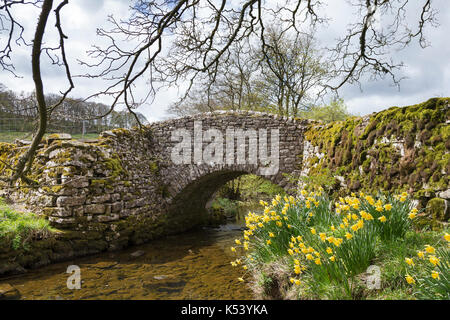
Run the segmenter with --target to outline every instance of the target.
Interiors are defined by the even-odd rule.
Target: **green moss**
[[[104,187],[106,183],[107,183],[105,179],[92,179],[91,182],[90,186],[95,187]]]
[[[449,107],[450,98],[435,98],[420,104],[406,107],[393,107],[368,117],[364,126],[363,119],[356,117],[326,125],[314,123],[309,126],[305,133],[305,138],[314,146],[319,146],[319,152],[326,154],[324,158],[318,161],[314,157],[302,165],[310,168],[310,174],[315,174],[323,168],[329,168],[333,175],[340,175],[346,177],[347,182],[354,187],[357,180],[360,184],[362,189],[375,193],[382,189],[393,192],[401,190],[409,190],[412,186],[416,192],[422,189],[426,184],[430,190],[442,190],[449,184],[450,156],[449,150],[450,144],[446,144],[450,138],[450,127],[446,123],[446,119],[450,117]],[[401,157],[397,148],[391,142],[403,142],[405,157]],[[414,147],[416,135],[422,144],[420,148]],[[379,143],[384,138],[390,139],[385,143]],[[313,164],[318,167],[312,169]]]
[[[121,161],[118,155],[119,154],[113,154],[112,157],[107,159],[102,162],[105,167],[109,170],[110,170],[109,178],[114,179],[120,176],[121,175],[126,174],[126,171],[123,169]]]
[[[150,172],[156,175],[159,174],[159,168],[157,160],[153,160],[155,161],[150,161],[149,164],[149,168]]]
[[[447,216],[445,211],[446,209],[446,204],[444,199],[438,198],[434,198],[429,201],[428,201],[426,209],[427,214],[431,217],[433,221],[444,221],[448,220],[448,216]]]

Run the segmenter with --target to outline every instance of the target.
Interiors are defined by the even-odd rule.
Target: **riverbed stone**
[[[20,298],[20,294],[18,290],[9,284],[7,283],[3,284],[0,284],[0,300],[7,300],[18,299]]]

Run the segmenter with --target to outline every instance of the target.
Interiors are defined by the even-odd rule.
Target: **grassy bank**
[[[240,267],[245,272],[240,280],[249,284],[259,298],[327,299],[450,299],[450,266],[449,251],[450,235],[448,230],[438,231],[419,231],[415,229],[414,222],[421,213],[416,209],[407,194],[372,197],[362,193],[358,195],[352,194],[335,202],[330,200],[321,190],[310,193],[304,190],[298,198],[277,196],[270,203],[262,202],[264,214],[249,213],[246,218],[247,229],[231,250],[236,253],[237,259],[231,262],[233,266]]]
[[[3,247],[11,247],[14,249],[27,248],[29,242],[33,240],[45,238],[51,234],[53,230],[50,226],[48,221],[32,213],[26,212],[19,212],[12,209],[0,198],[0,245]]]

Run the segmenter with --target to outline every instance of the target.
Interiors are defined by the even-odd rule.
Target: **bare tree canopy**
[[[140,122],[134,110],[145,101],[152,101],[159,88],[171,85],[181,85],[185,97],[196,82],[203,81],[211,85],[218,81],[221,68],[233,59],[233,48],[246,43],[259,48],[266,63],[275,67],[271,55],[276,49],[270,39],[270,25],[275,21],[279,21],[281,33],[300,34],[311,28],[328,23],[328,17],[324,16],[323,3],[318,0],[275,0],[271,1],[255,0],[138,0],[133,2],[130,16],[125,18],[110,17],[111,29],[97,29],[98,35],[108,40],[109,44],[105,46],[94,46],[89,53],[92,60],[79,62],[91,70],[85,77],[103,78],[108,84],[90,98],[105,95],[114,97],[110,108],[104,115],[110,114],[118,104],[124,104],[129,112]],[[62,102],[74,87],[65,49],[67,37],[64,33],[60,13],[69,0],[1,0],[0,5],[0,68],[14,73],[14,67],[10,60],[15,45],[31,45],[31,61],[39,121],[39,126],[28,151],[21,156],[12,176],[8,178],[12,185],[19,179],[31,183],[26,174],[32,164],[37,147],[46,130],[49,116]],[[327,89],[337,90],[345,84],[358,82],[365,73],[375,79],[390,76],[394,83],[398,83],[395,72],[402,64],[392,60],[391,50],[404,48],[415,39],[423,46],[427,44],[424,37],[425,25],[436,25],[436,11],[432,8],[432,0],[348,0],[357,13],[352,15],[346,32],[336,41],[327,45],[333,77],[326,85]],[[43,52],[53,63],[61,66],[68,83],[67,90],[61,93],[61,99],[49,107],[46,102],[40,62]],[[40,9],[33,40],[30,44],[23,38],[24,28],[14,16],[11,8],[22,5],[33,5]],[[45,47],[43,39],[46,32],[48,19],[53,13],[59,41],[55,48]],[[138,98],[134,90],[138,80],[144,78],[148,82],[149,90],[146,98]],[[274,72],[285,84],[291,94],[295,91],[292,83],[287,83],[280,73]],[[386,22],[380,27],[374,22],[376,15],[381,15]],[[408,24],[407,16],[415,16],[413,25]]]
[[[132,14],[129,19],[117,21],[115,17],[109,17],[113,26],[110,30],[98,29],[98,35],[110,39],[110,45],[104,48],[96,47],[90,53],[97,61],[87,66],[99,68],[97,72],[89,76],[99,76],[109,80],[110,84],[106,89],[98,94],[112,94],[115,98],[113,106],[122,101],[131,109],[142,101],[134,101],[133,86],[139,77],[146,76],[150,87],[148,98],[152,99],[160,86],[174,85],[185,81],[190,84],[185,92],[188,93],[193,84],[198,81],[206,81],[212,84],[218,79],[222,65],[227,63],[233,56],[233,44],[247,42],[260,47],[264,58],[270,64],[271,53],[276,49],[270,39],[271,24],[276,20],[281,26],[281,34],[291,32],[298,35],[308,29],[327,22],[327,17],[323,16],[322,3],[316,0],[297,0],[273,1],[251,0],[242,1],[162,0],[156,1],[138,0],[132,8]],[[400,80],[395,77],[395,70],[401,66],[400,62],[392,61],[391,50],[403,48],[416,37],[422,47],[426,45],[423,31],[427,24],[436,25],[436,12],[431,5],[431,0],[422,0],[420,10],[411,7],[409,0],[386,1],[374,0],[351,0],[350,3],[358,12],[349,23],[347,33],[333,43],[328,44],[329,60],[332,64],[334,77],[326,86],[332,90],[337,90],[346,83],[358,82],[366,72],[374,79],[390,75],[395,84]],[[385,22],[381,28],[374,21],[376,15],[382,15]],[[416,16],[415,25],[408,25],[406,17],[412,14]]]

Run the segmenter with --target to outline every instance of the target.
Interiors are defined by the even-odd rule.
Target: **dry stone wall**
[[[376,194],[380,192],[407,192],[419,202],[419,207],[426,209],[417,221],[422,225],[430,225],[437,230],[449,221],[450,213],[450,188],[449,184],[450,162],[450,98],[434,98],[420,104],[401,108],[395,107],[363,117],[354,117],[347,120],[328,124],[315,123],[306,131],[302,160],[303,166],[301,175],[307,177],[319,177],[335,183],[329,186],[332,192],[338,194],[360,190]]]

